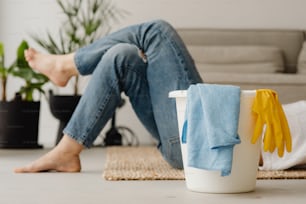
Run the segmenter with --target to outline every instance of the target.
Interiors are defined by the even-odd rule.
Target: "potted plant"
[[[46,40],[39,35],[31,35],[32,38],[43,48],[52,54],[64,54],[73,52],[79,48],[85,46],[109,32],[111,28],[111,23],[118,20],[124,12],[118,9],[108,0],[92,0],[84,1],[78,0],[66,1],[56,0],[66,20],[61,24],[59,32],[59,38],[52,37],[51,33],[48,31]],[[49,91],[49,100],[51,112],[55,118],[59,119],[60,123],[57,135],[56,144],[62,137],[62,131],[68,122],[81,96],[78,89],[79,76],[76,76],[75,79],[73,95],[54,95],[52,91]]]
[[[40,101],[34,101],[34,94],[37,90],[40,93],[44,93],[42,87],[48,80],[48,78],[41,74],[34,72],[29,66],[24,56],[24,51],[29,47],[27,41],[22,41],[17,50],[17,56],[15,61],[8,67],[5,66],[5,56],[3,43],[0,43],[0,74],[2,85],[2,92],[0,104],[0,148],[39,148],[42,146],[38,144],[38,127],[39,123]],[[14,100],[8,101],[6,95],[6,87],[7,81],[10,76],[19,77],[24,81],[24,85],[17,91]]]

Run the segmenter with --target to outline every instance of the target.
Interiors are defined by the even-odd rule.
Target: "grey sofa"
[[[207,83],[230,84],[239,86],[243,89],[249,89],[270,88],[276,90],[282,103],[287,103],[299,100],[306,100],[306,53],[305,32],[298,30],[268,30],[250,29],[246,30],[238,29],[178,29],[178,33],[182,38],[191,54],[203,79]]]

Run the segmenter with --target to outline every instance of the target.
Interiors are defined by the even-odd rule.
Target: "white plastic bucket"
[[[236,193],[249,192],[255,190],[260,150],[260,141],[252,145],[251,140],[252,134],[254,130],[255,122],[251,111],[251,107],[257,90],[241,90],[240,111],[238,131],[241,141],[242,142],[234,147],[232,168],[231,175],[222,177],[220,171],[210,171],[187,166],[187,146],[181,142],[182,155],[184,166],[184,171],[187,188],[190,190],[198,192],[215,193]],[[179,132],[181,136],[182,130],[184,120],[187,97],[187,90],[179,90],[177,91],[173,91],[169,93],[169,97],[176,98],[176,105],[178,118]]]

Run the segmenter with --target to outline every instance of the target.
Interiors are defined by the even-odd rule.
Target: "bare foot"
[[[84,146],[79,144],[71,138],[66,138],[69,136],[64,136],[58,145],[52,150],[40,158],[26,166],[15,169],[15,173],[32,173],[49,171],[66,172],[80,172],[81,166],[79,155]]]
[[[55,149],[40,158],[32,163],[24,167],[18,168],[15,169],[15,173],[32,173],[48,171],[69,172],[80,172],[81,168],[80,160],[78,156],[76,155],[63,154],[58,152]]]
[[[44,54],[39,52],[32,48],[29,48],[29,49],[25,51],[25,58],[31,67],[35,70],[45,75],[55,84],[59,86],[65,86],[68,82],[71,77],[78,74],[75,63],[74,62],[74,53],[69,54],[65,55],[58,55]]]

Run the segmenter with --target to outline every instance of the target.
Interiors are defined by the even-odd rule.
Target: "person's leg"
[[[133,44],[143,51],[147,59],[148,64],[147,73],[147,77],[153,114],[153,119],[147,121],[154,120],[157,127],[158,135],[154,137],[160,142],[159,147],[165,159],[174,167],[182,168],[182,161],[180,151],[177,122],[176,116],[175,101],[167,97],[170,91],[181,89],[187,89],[190,84],[202,82],[201,78],[196,70],[194,63],[184,44],[174,29],[167,23],[161,20],[158,20],[128,27],[112,34],[78,51],[76,54],[75,60],[81,74],[88,74],[92,73],[101,56],[115,43],[122,42]],[[128,94],[135,111],[139,117],[142,115],[145,108],[141,107],[141,103],[132,103],[140,96]]]
[[[181,89],[187,89],[190,84],[203,82],[196,69],[193,61],[184,44],[173,27],[164,21],[159,20],[128,27],[112,34],[78,51],[76,54],[75,60],[81,74],[90,74],[98,61],[100,56],[104,54],[113,43],[123,42],[135,45],[140,50],[144,53],[147,63],[147,68],[146,77],[148,82],[149,92],[149,98],[152,107],[148,108],[148,105],[142,106],[141,102],[146,100],[140,99],[140,95],[136,92],[128,93],[130,99],[136,113],[147,128],[150,128],[154,123],[154,133],[157,128],[158,135],[152,134],[159,142],[159,149],[166,160],[174,167],[179,168],[183,167],[182,163],[180,147],[175,103],[174,99],[169,99],[167,94],[171,91]],[[144,112],[148,112],[152,111],[152,115]]]
[[[166,161],[174,167],[179,168],[183,168],[180,146],[176,108],[174,99],[169,99],[168,94],[174,90],[187,90],[190,84],[201,83],[202,79],[197,71],[192,58],[188,52],[184,44],[173,27],[164,21],[155,21],[146,30],[145,39],[151,43],[146,46],[144,51],[147,57],[148,65],[147,77],[149,86],[153,112],[157,126],[160,139],[160,143],[159,148]]]
[[[67,135],[64,135],[62,139],[58,145],[48,153],[37,160],[24,167],[16,168],[15,171],[16,173],[37,172],[49,170],[53,170],[65,172],[78,172],[81,170],[81,166],[80,162],[79,155],[83,148],[83,146],[71,138]],[[31,48],[25,51],[25,57],[31,67],[36,70],[48,76],[50,80],[54,83],[59,86],[64,86],[69,80],[73,76],[78,74],[78,71],[74,62],[74,53],[69,54],[65,55],[55,55],[45,54],[38,52],[35,49]]]
[[[138,47],[132,44],[124,43],[118,43],[106,51],[92,74],[91,79],[78,105],[64,131],[65,134],[69,135],[81,144],[89,148],[107,122],[112,116],[114,112],[121,100],[121,93],[124,92],[129,96],[131,103],[140,119],[153,136],[158,137],[158,134],[154,119],[146,74],[147,70],[147,65]]]
[[[95,102],[89,103],[93,97],[97,96],[94,91],[86,91],[87,94],[83,96],[77,109],[66,129],[66,136],[70,135],[76,140],[85,145],[90,146],[99,131],[113,112],[119,99],[121,90],[125,91],[130,98],[135,111],[145,125],[156,139],[160,141],[159,148],[167,161],[174,167],[182,168],[181,154],[180,152],[178,132],[175,107],[175,101],[168,99],[168,92],[174,90],[188,88],[189,84],[193,83],[202,82],[194,66],[193,62],[181,40],[170,25],[162,21],[156,21],[134,26],[132,26],[117,32],[86,47],[78,51],[74,57],[76,66],[81,74],[90,74],[94,72],[93,76],[97,75],[96,80],[92,79],[92,84],[100,84],[99,79],[104,85],[109,86],[105,95],[100,95],[99,107]],[[148,62],[146,74],[141,73],[146,76],[141,79],[147,81],[146,86],[139,86],[138,92],[133,90],[133,83],[126,83],[131,85],[122,89],[120,75],[121,77],[123,72],[116,69],[112,69],[113,74],[104,73],[95,69],[99,67],[103,67],[100,61],[108,62],[106,68],[111,61],[110,67],[118,65],[118,61],[105,60],[104,54],[113,46],[121,42],[132,44],[145,53],[147,59],[141,58],[142,64],[146,59]],[[82,113],[88,112],[90,105],[96,105],[87,114],[89,119],[85,124],[80,121],[85,118]],[[78,127],[88,127],[83,129],[81,134],[77,133]],[[119,77],[117,82],[113,77]],[[125,78],[128,82],[131,78]],[[118,60],[122,62],[126,60]],[[96,85],[91,86],[97,88]],[[100,75],[95,73],[100,72]],[[102,75],[102,78],[97,77]]]
[[[31,67],[36,70],[48,76],[51,81],[56,85],[61,86],[65,86],[71,77],[78,74],[85,75],[89,75],[93,73],[104,54],[113,46],[119,43],[127,43],[135,45],[141,50],[143,50],[145,44],[147,43],[143,34],[147,31],[145,30],[153,23],[151,22],[141,24],[129,26],[125,28],[119,30],[99,39],[92,43],[76,51],[76,53],[72,53],[64,55],[54,55],[46,54],[38,52],[32,48],[25,51],[25,57]]]
[[[80,101],[72,117],[64,131],[65,135],[58,145],[49,153],[26,167],[16,169],[16,172],[36,172],[48,170],[65,171],[64,167],[67,167],[66,171],[73,171],[67,166],[60,165],[61,161],[61,155],[64,155],[66,160],[69,157],[73,161],[77,161],[75,156],[79,154],[84,146],[89,147],[93,142],[105,124],[112,115],[117,106],[120,101],[121,92],[123,91],[128,95],[138,97],[131,97],[132,104],[142,108],[143,110],[139,116],[140,119],[155,138],[158,134],[152,113],[151,100],[149,94],[146,76],[146,71],[147,65],[140,50],[134,45],[123,43],[114,46],[106,52],[95,70],[85,92]],[[67,151],[71,154],[63,154],[62,150],[64,146],[68,146]],[[77,167],[76,162],[72,163]],[[79,167],[74,169],[80,169],[80,162]]]

